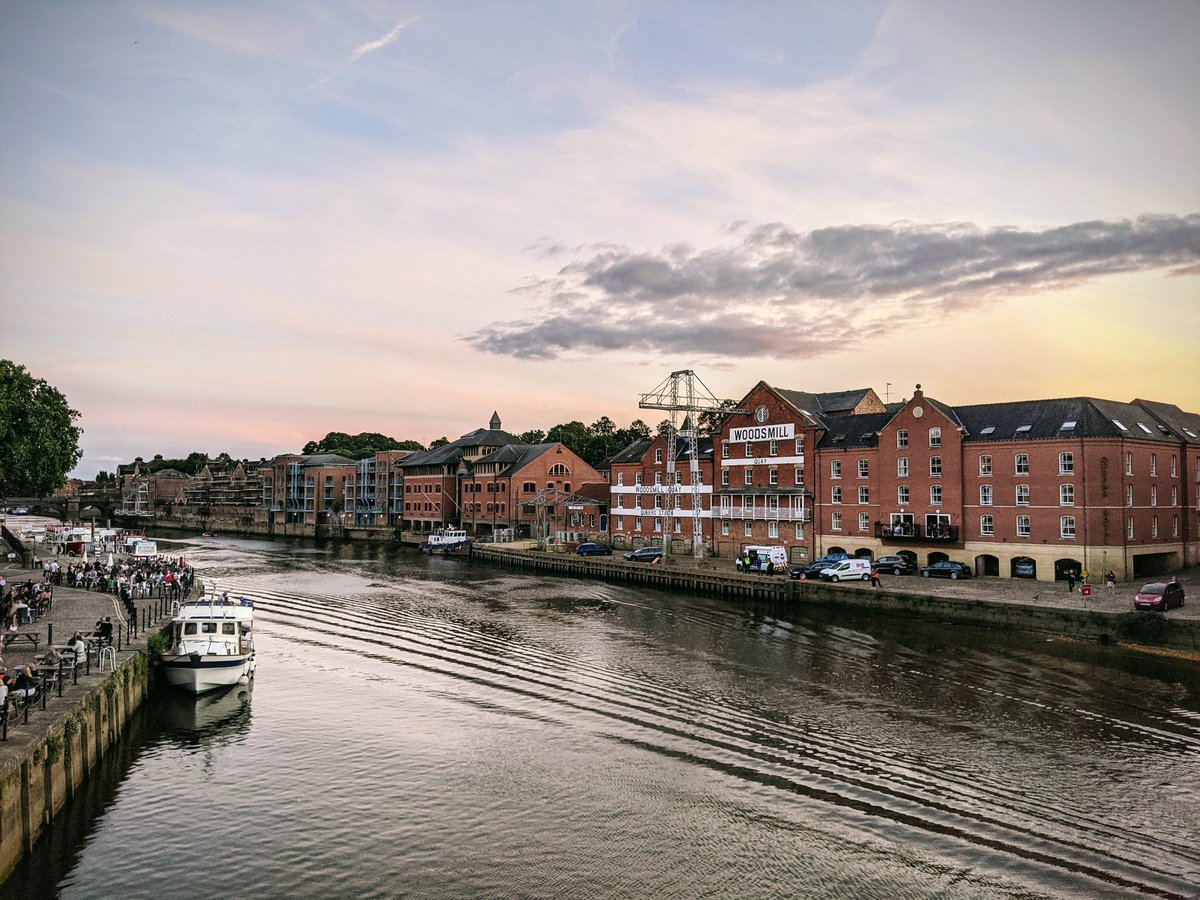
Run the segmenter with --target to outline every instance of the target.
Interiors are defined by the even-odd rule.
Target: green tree
[[[83,430],[74,424],[80,413],[70,408],[63,394],[43,380],[34,378],[24,367],[8,360],[0,360],[0,496],[48,496],[61,486],[82,455],[78,442]]]
[[[529,444],[539,444],[546,442],[546,432],[539,429],[532,429],[517,435],[518,439]]]
[[[321,441],[309,441],[300,452],[305,455],[326,454],[335,454],[358,460],[373,456],[377,452],[389,450],[424,450],[423,444],[412,440],[399,440],[377,433],[362,433],[354,435],[338,432],[330,432]]]

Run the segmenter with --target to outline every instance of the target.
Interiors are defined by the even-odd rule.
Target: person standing
[[[872,589],[878,589],[881,583],[880,572],[878,564],[873,561],[870,571],[870,581]]]
[[[1068,592],[1073,592],[1075,583],[1075,574],[1074,569],[1068,568],[1065,573],[1068,586]]]
[[[1106,574],[1105,579],[1106,585],[1110,594],[1114,592],[1116,580],[1115,579],[1115,574],[1111,570]]]

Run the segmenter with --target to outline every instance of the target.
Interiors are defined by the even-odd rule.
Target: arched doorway
[[[836,547],[827,548],[825,556],[836,557],[840,555],[845,556],[849,555],[843,548],[834,546]]]
[[[927,561],[927,565],[931,565],[938,562],[949,561],[949,555],[941,551],[933,551],[928,554]]]
[[[1056,581],[1061,580],[1066,580],[1069,572],[1078,580],[1083,569],[1082,565],[1079,561],[1069,558],[1062,558],[1054,561],[1054,577]]]
[[[874,559],[874,555],[873,551],[867,548],[859,548],[853,553],[854,557],[863,559],[872,560]]]
[[[986,554],[982,554],[975,557],[975,569],[977,575],[998,577],[1000,562],[997,556]]]

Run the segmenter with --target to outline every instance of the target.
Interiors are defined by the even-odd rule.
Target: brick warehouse
[[[906,402],[885,405],[871,389],[819,394],[779,389],[760,381],[736,406],[744,412],[728,416],[714,438],[716,482],[711,491],[661,490],[663,442],[637,442],[612,459],[612,536],[619,543],[675,541],[690,534],[691,496],[696,496],[705,545],[719,556],[730,557],[745,544],[782,544],[795,562],[837,551],[863,556],[904,555],[921,564],[949,558],[968,563],[976,574],[1053,580],[1069,570],[1098,576],[1111,569],[1123,580],[1169,571],[1196,562],[1200,460],[1200,417],[1171,405],[1137,400],[1127,404],[1085,397],[951,407],[916,390]],[[710,484],[714,476],[701,463],[701,479]],[[675,510],[663,511],[664,493]]]

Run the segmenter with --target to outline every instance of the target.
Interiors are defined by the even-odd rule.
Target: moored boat
[[[255,663],[252,623],[254,606],[247,600],[232,601],[225,595],[216,595],[183,605],[172,619],[169,651],[161,657],[164,674],[170,684],[196,694],[248,681],[254,675]]]
[[[419,551],[439,555],[466,555],[470,554],[471,542],[464,529],[449,526],[432,532],[426,541],[419,546]]]

